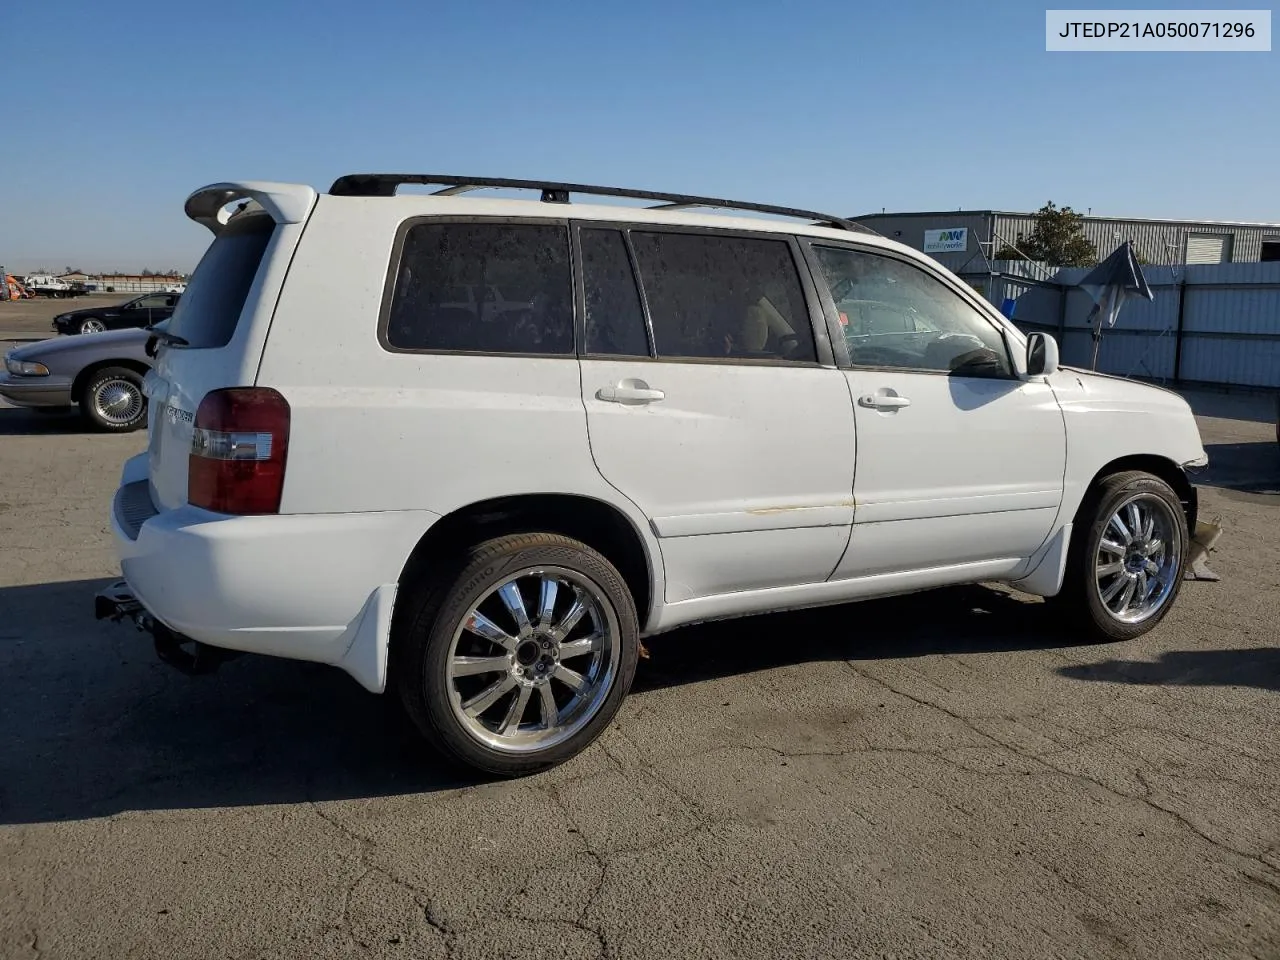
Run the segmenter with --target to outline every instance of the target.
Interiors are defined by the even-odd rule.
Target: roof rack
[[[432,196],[455,196],[481,189],[496,188],[538,190],[545,203],[569,203],[572,193],[660,201],[649,209],[719,208],[748,211],[809,220],[849,231],[877,235],[876,231],[844,218],[808,210],[723,199],[623,188],[530,180],[427,174],[351,174],[337,178],[328,192],[336,196],[394,196],[399,186],[407,184],[441,186]]]

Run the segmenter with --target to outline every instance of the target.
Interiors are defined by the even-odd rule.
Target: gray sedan
[[[14,405],[46,411],[68,410],[78,404],[82,415],[96,429],[109,432],[128,432],[146,425],[146,399],[142,390],[143,379],[152,365],[145,348],[150,333],[143,329],[126,329],[44,341],[15,348],[5,355],[5,369],[0,374],[0,397]]]

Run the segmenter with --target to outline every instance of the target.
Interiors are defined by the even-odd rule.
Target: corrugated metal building
[[[1114,218],[1083,216],[1082,225],[1086,237],[1093,243],[1101,260],[1127,239],[1133,242],[1135,249],[1152,265],[1238,263],[1280,260],[1280,224]],[[1035,214],[989,211],[972,211],[871,214],[852,218],[885,236],[930,254],[945,266],[959,273],[979,272],[985,268],[983,253],[992,258],[1005,244],[1016,244],[1019,234],[1029,235],[1034,228]]]

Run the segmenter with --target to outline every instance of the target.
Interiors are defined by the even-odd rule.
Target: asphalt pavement
[[[1210,563],[1221,583],[1189,582],[1171,615],[1156,631],[1129,643],[1083,646],[1032,599],[981,586],[685,629],[656,639],[617,721],[596,746],[558,770],[516,782],[484,782],[445,764],[418,744],[392,709],[333,668],[244,656],[207,678],[186,678],[157,662],[142,634],[91,619],[92,593],[117,575],[106,518],[120,462],[144,446],[144,437],[84,435],[78,421],[0,408],[0,950],[2,958],[565,957],[1276,958],[1280,952],[1280,450],[1258,404],[1207,395],[1195,400],[1213,466],[1202,478],[1202,514],[1225,529]]]

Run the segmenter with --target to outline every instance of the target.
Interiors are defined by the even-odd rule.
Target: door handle
[[[619,381],[616,385],[601,387],[596,394],[596,398],[603,401],[631,405],[647,404],[665,399],[665,392],[659,389],[650,388],[648,384],[642,380],[629,378]]]
[[[896,395],[867,394],[860,397],[858,403],[864,407],[880,410],[893,410],[909,406],[911,402],[909,398]]]

